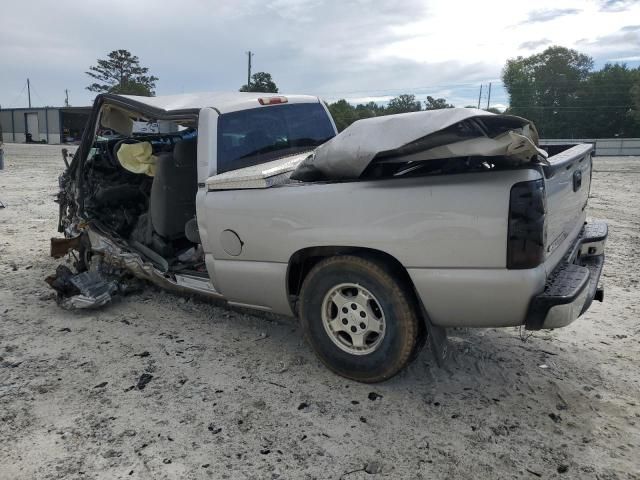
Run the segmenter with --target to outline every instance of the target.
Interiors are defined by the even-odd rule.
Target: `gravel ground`
[[[532,478],[640,479],[640,334],[638,293],[640,244],[640,158],[596,158],[590,215],[608,220],[610,232],[604,276],[605,304],[595,303],[584,317],[563,330],[536,333],[523,341],[517,329],[455,330],[450,338],[455,357],[444,370],[436,367],[428,349],[401,376],[371,387],[337,377],[322,366],[304,342],[295,320],[236,310],[151,289],[112,303],[101,311],[73,313],[58,308],[44,279],[60,263],[48,256],[49,238],[56,235],[57,205],[52,201],[63,165],[58,146],[5,145],[5,169],[0,174],[0,247],[0,479],[107,478],[257,478],[309,479],[428,478]],[[143,389],[138,382],[143,375],[150,380]]]

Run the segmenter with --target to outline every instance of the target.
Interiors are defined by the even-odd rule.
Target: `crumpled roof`
[[[357,179],[374,159],[399,157],[405,161],[415,161],[467,156],[512,156],[521,160],[529,160],[537,155],[546,158],[546,153],[537,147],[538,137],[534,126],[526,119],[510,115],[499,115],[477,109],[465,108],[451,108],[376,117],[357,121],[335,137],[321,145],[294,172],[291,178],[303,180],[306,172],[315,171],[327,179]],[[459,131],[449,128],[466,121],[471,122]]]

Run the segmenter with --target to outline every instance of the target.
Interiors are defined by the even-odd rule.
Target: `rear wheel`
[[[419,330],[419,322],[412,297],[401,281],[393,276],[384,264],[353,256],[340,256],[326,259],[317,264],[306,277],[301,290],[300,301],[300,317],[305,336],[325,365],[338,374],[358,381],[370,383],[382,381],[393,376],[406,366],[415,350]]]

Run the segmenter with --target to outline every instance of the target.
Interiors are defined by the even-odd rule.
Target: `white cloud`
[[[156,0],[113,0],[109,2],[60,0],[32,0],[28,8],[16,1],[3,6],[3,23],[0,32],[0,104],[6,107],[19,94],[27,77],[31,78],[36,94],[45,104],[62,104],[65,88],[70,89],[72,104],[88,104],[93,95],[83,88],[90,82],[84,73],[93,62],[115,48],[128,48],[158,77],[157,94],[166,94],[184,91],[235,90],[246,81],[246,50],[254,50],[254,71],[269,71],[283,92],[320,94],[331,99],[345,97],[352,99],[388,98],[403,92],[443,97],[458,105],[476,104],[479,84],[494,81],[495,102],[506,103],[506,96],[495,83],[507,58],[529,54],[553,43],[576,48],[600,59],[637,57],[637,50],[629,50],[629,45],[602,42],[640,16],[639,2],[564,0],[560,9],[557,0],[538,0],[530,6],[497,0],[474,2],[458,0],[409,0],[391,3],[374,0],[251,0],[232,2],[204,0],[184,0],[180,3]],[[545,23],[526,23],[530,18],[543,18]]]
[[[581,10],[574,8],[548,8],[544,9],[540,9],[534,10],[529,12],[527,19],[521,23],[537,23],[548,22],[564,16],[570,15],[574,15],[580,12]]]
[[[598,2],[602,11],[610,11],[614,12],[621,11],[625,11],[638,3],[638,0],[599,0]]]
[[[632,56],[613,58],[607,60],[610,62],[640,62],[640,55],[634,55],[636,56]]]

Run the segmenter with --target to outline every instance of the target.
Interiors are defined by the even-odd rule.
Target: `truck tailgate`
[[[548,159],[550,164],[543,167],[545,178],[546,200],[546,225],[545,258],[549,258],[564,242],[573,233],[580,230],[575,228],[585,222],[586,214],[586,207],[590,188],[592,163],[591,154],[594,147],[590,144],[578,144]]]

